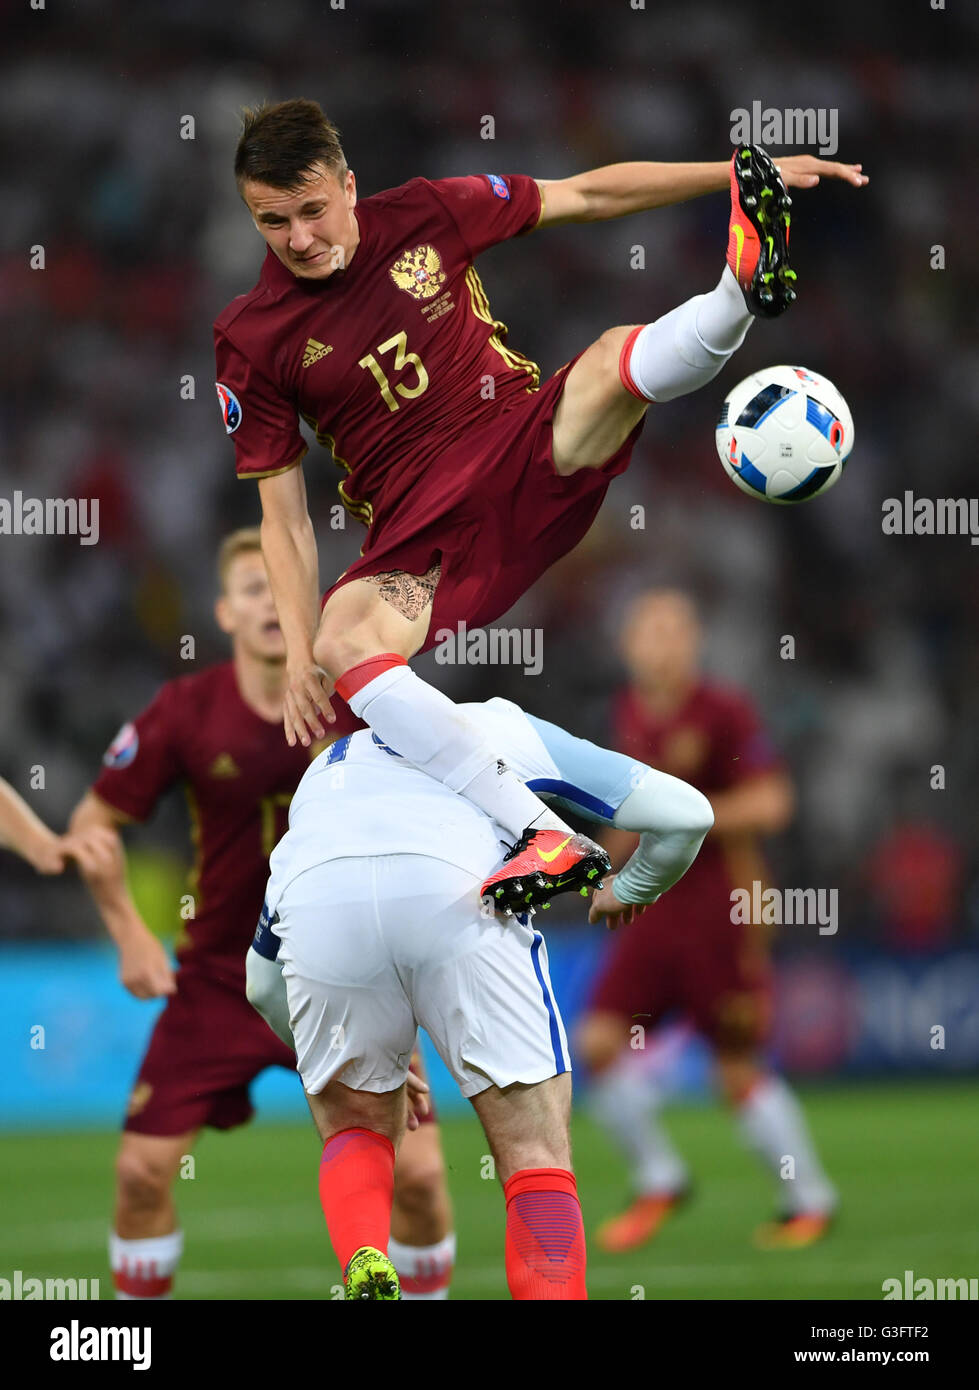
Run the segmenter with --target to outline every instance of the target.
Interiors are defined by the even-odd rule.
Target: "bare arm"
[[[263,513],[261,526],[262,548],[290,665],[312,660],[312,650],[318,615],[318,559],[316,541],[309,513],[302,469],[298,466],[283,473],[258,480]]]
[[[0,779],[0,846],[10,849],[26,860],[40,874],[59,874],[64,868],[65,854],[59,837],[46,826],[17,792],[4,780]]]
[[[120,974],[123,986],[139,999],[175,993],[176,983],[165,949],[145,924],[130,894],[126,880],[125,854],[119,829],[125,818],[89,791],[71,815],[69,841],[72,853],[106,927],[120,954]]]
[[[789,777],[782,772],[772,772],[759,775],[729,790],[710,797],[715,817],[713,834],[776,834],[785,828],[791,819],[795,808],[794,790]]]
[[[631,162],[605,166],[560,180],[537,180],[542,194],[542,213],[538,226],[607,220],[690,200],[707,194],[727,190],[730,178],[729,161],[689,163]],[[860,188],[869,181],[860,164],[853,165],[820,159],[809,155],[778,157],[777,164],[787,188],[811,188],[817,186],[821,177],[840,179]]]
[[[258,481],[263,511],[261,530],[263,554],[286,646],[289,683],[284,706],[284,728],[290,747],[298,740],[306,746],[310,745],[309,729],[319,737],[324,735],[320,715],[328,722],[336,720],[329,703],[330,683],[313,659],[313,643],[318,623],[319,586],[317,545],[308,507],[302,469],[298,467]]]

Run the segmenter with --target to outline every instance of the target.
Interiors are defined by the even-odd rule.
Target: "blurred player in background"
[[[826,1232],[838,1199],[819,1162],[800,1106],[787,1083],[768,1068],[762,1055],[771,1023],[772,977],[764,926],[732,924],[731,890],[767,877],[758,837],[780,831],[792,817],[794,798],[791,784],[745,695],[706,683],[699,670],[700,627],[693,601],[683,593],[663,590],[644,593],[630,607],[623,627],[622,652],[632,681],[619,697],[615,714],[615,743],[621,750],[691,782],[709,797],[716,820],[697,862],[664,902],[624,927],[612,944],[578,1029],[577,1052],[592,1072],[590,1097],[596,1116],[630,1161],[635,1199],[627,1211],[602,1225],[597,1242],[607,1251],[626,1251],[648,1241],[689,1190],[688,1172],[657,1117],[663,1098],[637,1063],[629,1031],[638,1023],[649,1031],[670,1011],[681,1011],[712,1047],[720,1090],[737,1117],[741,1134],[779,1183],[779,1219],[756,1232],[756,1243],[772,1249],[808,1245]],[[592,921],[616,899],[614,877],[592,901]],[[613,831],[605,839],[614,860],[629,850],[628,838]],[[782,1181],[784,1157],[794,1158],[794,1179]]]
[[[239,192],[268,248],[258,285],[234,299],[215,322],[218,397],[241,477],[259,480],[263,546],[287,645],[289,674],[284,721],[289,741],[322,737],[333,688],[384,742],[505,827],[512,848],[483,887],[503,907],[547,900],[547,883],[534,881],[546,863],[556,883],[589,883],[597,849],[534,796],[448,698],[409,669],[407,660],[433,643],[437,629],[484,626],[503,613],[588,531],[612,478],[626,469],[648,407],[697,390],[713,379],[743,341],[754,316],[774,317],[796,298],[788,257],[789,201],[785,186],[810,188],[824,176],[863,186],[861,168],[798,155],[781,159],[782,179],[763,149],[745,145],[717,163],[621,163],[556,180],[493,174],[408,182],[360,201],[336,129],[315,102],[295,100],[246,111],[234,167]],[[473,263],[485,249],[521,234],[565,223],[603,221],[725,190],[731,194],[726,260],[717,285],[649,323],[611,328],[541,385],[539,367],[506,345]],[[320,616],[317,545],[305,498],[301,414],[346,472],[340,493],[352,514],[369,527],[362,555],[329,590]]]
[[[231,638],[232,660],[167,683],[144,712],[122,729],[106,753],[104,768],[72,816],[72,831],[87,834],[102,829],[102,852],[81,862],[82,873],[119,952],[122,983],[137,998],[167,997],[133,1088],[118,1157],[115,1217],[109,1257],[118,1297],[159,1298],[169,1296],[183,1246],[172,1191],[182,1156],[189,1153],[202,1126],[228,1130],[251,1118],[250,1083],[269,1065],[295,1070],[295,1053],[274,1035],[245,998],[245,955],[262,907],[270,851],[286,828],[289,802],[310,758],[309,750],[284,743],[281,730],[285,669],[283,644],[256,528],[233,532],[219,551],[220,594],[215,609],[218,625]],[[177,947],[178,970],[173,972],[165,948],[143,922],[127,889],[120,826],[147,818],[163,794],[175,783],[183,784],[189,803],[197,861],[193,882],[193,914]],[[408,1138],[399,1167],[395,1205],[396,1250],[409,1296],[446,1297],[455,1244],[436,1124],[427,1124]]]

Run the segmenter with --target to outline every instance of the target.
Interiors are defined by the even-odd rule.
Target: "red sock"
[[[319,1194],[333,1248],[344,1272],[354,1252],[365,1246],[371,1246],[386,1253],[389,1236],[394,1183],[394,1147],[389,1139],[375,1132],[361,1128],[351,1128],[334,1135],[324,1145],[319,1172]]]
[[[556,1168],[519,1170],[504,1185],[507,1215],[505,1257],[508,1286],[514,1300],[587,1300],[585,1280],[586,1254],[582,1217],[573,1172]]]
[[[386,670],[408,664],[404,658],[394,653],[384,653],[365,660],[350,668],[335,681],[335,690],[347,702],[367,684]]]

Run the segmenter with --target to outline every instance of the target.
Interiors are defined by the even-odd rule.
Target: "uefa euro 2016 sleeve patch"
[[[243,411],[240,402],[233,391],[222,383],[216,382],[215,387],[226,430],[229,435],[234,433],[241,423]]]
[[[125,768],[133,762],[138,751],[139,743],[138,731],[133,723],[124,723],[104,755],[103,762],[106,767],[117,769]]]
[[[484,175],[488,180],[495,196],[505,200],[510,200],[510,191],[504,179],[500,176],[493,174]]]

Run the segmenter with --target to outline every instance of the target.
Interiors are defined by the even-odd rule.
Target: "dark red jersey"
[[[193,917],[184,917],[177,954],[181,967],[209,973],[244,988],[244,960],[261,908],[268,875],[268,855],[285,830],[290,799],[310,760],[310,749],[287,746],[281,722],[266,722],[242,700],[230,661],[165,684],[150,705],[132,722],[123,726],[104,757],[104,766],[92,789],[98,797],[137,822],[148,817],[163,793],[176,782],[184,785],[190,810],[196,859],[189,891],[193,898]],[[336,725],[330,733],[350,732]]]
[[[268,250],[257,287],[234,300],[215,322],[217,390],[227,430],[235,444],[238,476],[259,478],[288,470],[307,452],[298,424],[303,416],[346,474],[339,487],[348,509],[367,525],[390,516],[420,478],[438,470],[444,451],[473,427],[490,422],[539,385],[538,367],[505,345],[505,327],[494,319],[473,261],[484,249],[535,227],[542,209],[536,181],[524,176],[483,175],[432,181],[419,178],[356,203],[360,241],[348,265],[320,283],[297,278]],[[445,468],[446,493],[464,486]]]
[[[781,768],[781,762],[750,701],[741,693],[702,682],[694,688],[683,705],[665,720],[644,711],[635,692],[627,687],[617,697],[614,713],[615,746],[623,752],[694,785],[708,797],[733,788],[759,774]],[[727,900],[731,886],[764,877],[764,866],[755,836],[722,837],[710,834],[689,871],[663,898],[651,916],[661,921],[669,911],[686,909],[690,901],[708,895]]]

